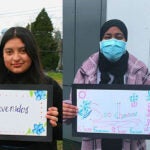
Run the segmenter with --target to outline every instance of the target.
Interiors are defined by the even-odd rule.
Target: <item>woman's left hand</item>
[[[52,126],[52,127],[56,127],[57,125],[58,117],[58,113],[59,115],[57,107],[49,107],[47,113],[46,118],[50,120],[49,121]]]

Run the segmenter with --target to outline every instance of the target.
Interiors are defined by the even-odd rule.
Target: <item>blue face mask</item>
[[[109,61],[114,62],[119,60],[124,53],[125,55],[126,49],[126,42],[122,40],[112,39],[114,38],[108,40],[104,40],[100,41],[100,50],[102,54],[103,52],[103,54]]]

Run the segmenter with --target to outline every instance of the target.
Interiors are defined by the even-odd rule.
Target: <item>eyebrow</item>
[[[14,49],[10,47],[7,47],[3,49],[3,51],[12,50]],[[17,48],[18,50],[25,49],[27,48],[24,46],[19,47]]]
[[[24,46],[17,47],[18,49],[22,48],[26,48],[26,46],[22,45]],[[7,48],[3,48],[6,49],[13,49],[13,47],[5,47]]]
[[[124,34],[122,33],[117,33],[113,34],[109,33],[105,33],[104,35],[123,35],[124,37]]]
[[[10,47],[3,49],[4,50],[12,50],[12,48],[8,48]]]

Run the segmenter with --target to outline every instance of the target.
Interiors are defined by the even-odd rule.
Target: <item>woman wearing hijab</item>
[[[139,60],[131,54],[126,50],[126,45],[128,38],[128,31],[126,26],[121,20],[113,19],[104,23],[100,31],[100,44],[99,42],[100,47],[99,51],[91,55],[88,59],[84,61],[80,68],[78,70],[73,83],[80,84],[136,84],[150,84],[150,79],[148,70],[144,63]],[[136,150],[145,150],[146,148],[145,140],[141,140],[119,139],[101,139],[83,138],[82,143],[82,150],[120,150],[131,150],[129,149]],[[77,107],[71,104],[71,100],[67,100],[63,102],[63,117],[66,122],[70,122],[72,118],[76,117],[78,109]]]

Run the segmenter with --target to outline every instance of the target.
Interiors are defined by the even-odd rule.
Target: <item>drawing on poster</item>
[[[148,90],[108,90],[88,89],[77,89],[77,106],[79,109],[77,117],[77,132],[88,133],[101,133],[134,134],[150,134],[150,91]]]

